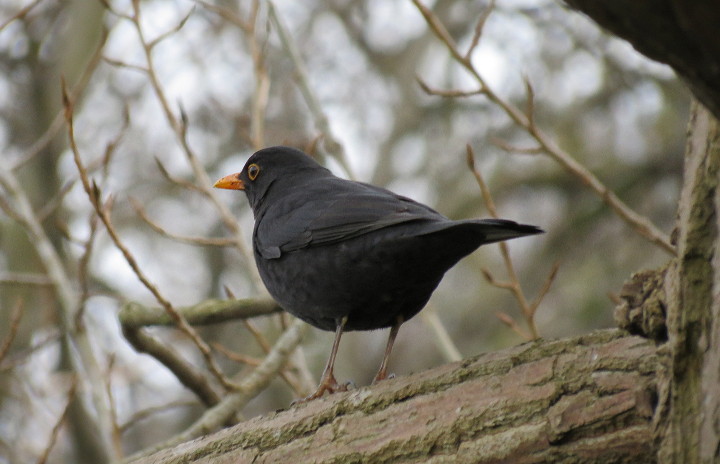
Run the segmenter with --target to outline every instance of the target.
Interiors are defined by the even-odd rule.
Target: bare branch
[[[0,31],[1,31],[10,24],[16,20],[20,20],[26,17],[30,12],[34,8],[44,0],[33,0],[33,1],[21,9],[16,13],[0,24]]]
[[[20,273],[12,273],[8,272],[6,273],[0,274],[0,284],[11,284],[47,286],[53,285],[53,281],[47,276],[42,274]]]
[[[418,0],[412,0],[425,19],[429,27],[446,47],[455,60],[469,72],[483,90],[483,94],[493,103],[502,109],[512,121],[522,128],[538,142],[544,153],[554,160],[594,192],[624,221],[639,234],[672,255],[676,254],[675,248],[672,244],[668,235],[659,230],[650,220],[634,211],[621,200],[593,174],[568,153],[560,148],[536,125],[533,117],[534,107],[532,87],[526,82],[526,87],[528,94],[528,107],[525,113],[510,102],[504,99],[494,92],[492,88],[488,87],[482,76],[469,59],[459,51],[456,44],[436,15]],[[443,91],[450,94],[454,91]]]
[[[124,432],[139,422],[155,414],[167,411],[175,408],[196,406],[198,403],[195,401],[174,401],[163,405],[147,408],[139,411],[134,414],[124,423],[119,426],[120,430]]]
[[[226,357],[231,360],[252,367],[259,367],[263,363],[261,359],[256,358],[232,351],[218,343],[213,343],[213,348]],[[304,391],[297,378],[286,370],[280,370],[279,374],[289,387],[294,391],[296,395],[302,395]],[[268,347],[267,353],[271,347]]]
[[[74,401],[77,384],[76,380],[74,377],[71,386],[66,395],[67,398],[66,405],[54,426],[53,427],[47,444],[37,461],[37,464],[45,464],[54,445],[57,439],[60,429],[64,423],[70,411],[70,407]]]
[[[48,335],[43,339],[24,350],[22,352],[11,355],[5,355],[7,356],[5,360],[0,360],[0,372],[7,371],[12,369],[26,361],[30,356],[39,350],[58,342],[61,338],[61,334],[55,332]]]
[[[208,198],[219,213],[224,224],[231,232],[235,239],[236,247],[243,257],[253,286],[260,291],[264,288],[257,271],[252,264],[252,255],[244,244],[239,224],[229,209],[218,197],[212,188],[212,183],[200,160],[191,148],[187,139],[187,117],[178,118],[171,108],[164,90],[161,85],[155,70],[151,43],[146,40],[141,24],[141,10],[139,2],[133,2],[133,14],[130,18],[142,45],[146,62],[146,71],[149,81],[169,125],[175,134],[186,157],[189,162],[197,181],[196,189]]]
[[[495,0],[490,0],[489,4],[484,10],[477,21],[473,37],[470,45],[465,55],[466,60],[470,61],[471,57],[481,38],[484,27],[486,22],[490,15],[493,11],[495,6]]]
[[[329,154],[335,158],[345,171],[349,178],[356,179],[351,169],[343,146],[336,138],[331,130],[327,116],[323,110],[315,93],[310,85],[305,65],[297,48],[287,29],[278,14],[273,2],[269,1],[268,6],[270,19],[277,30],[278,35],[286,52],[294,64],[299,89],[303,97],[314,120],[315,126],[323,135],[324,145]]]
[[[535,111],[535,95],[534,90],[530,81],[527,76],[523,76],[523,80],[526,88],[526,109],[525,114],[527,118],[528,123],[530,127],[535,127],[535,121],[534,117]]]
[[[480,95],[484,93],[484,89],[481,88],[473,91],[453,90],[445,90],[433,88],[429,86],[426,82],[419,77],[416,76],[416,79],[422,90],[428,94],[438,96],[445,98],[470,97],[471,96]]]
[[[227,424],[244,405],[266,387],[279,371],[283,368],[293,352],[300,342],[307,327],[305,323],[296,319],[289,328],[282,334],[273,347],[270,353],[266,356],[261,365],[241,381],[238,390],[227,395],[217,404],[208,410],[193,424],[183,432],[165,442],[158,444],[147,450],[143,451],[141,455],[147,455],[155,451],[173,446],[207,434]],[[137,459],[139,454],[128,458],[125,462]]]
[[[82,414],[88,418],[96,418],[100,446],[106,451],[108,456],[113,455],[109,447],[109,436],[106,398],[103,391],[99,388],[101,375],[92,345],[83,331],[75,331],[74,315],[78,308],[79,296],[59,254],[43,227],[33,209],[27,194],[14,172],[0,165],[0,183],[14,200],[17,215],[16,219],[28,235],[53,284],[53,287],[59,303],[59,318],[63,335],[61,339],[67,350],[73,354],[68,357],[73,371],[78,374],[82,373],[83,377],[78,377],[83,384],[83,390],[90,392],[95,411],[88,410],[86,404],[81,404]],[[64,94],[69,95],[66,86]]]
[[[512,145],[505,141],[501,139],[494,137],[490,137],[490,142],[494,145],[506,152],[511,153],[525,154],[532,155],[541,154],[545,153],[544,149],[538,146],[532,147],[520,147]]]
[[[232,24],[238,27],[246,33],[253,31],[253,27],[250,22],[245,21],[229,9],[216,5],[210,3],[204,0],[193,0],[198,4],[207,9],[215,13]]]
[[[283,310],[276,302],[270,299],[257,300],[253,299],[219,300],[208,299],[196,305],[176,308],[176,310],[188,323],[196,326],[220,323],[229,321],[279,313]],[[174,324],[174,319],[161,307],[148,307],[132,302],[128,302],[121,307],[118,317],[122,327],[136,328],[150,326],[170,326]]]
[[[462,355],[443,324],[434,308],[426,306],[423,311],[420,312],[420,316],[430,327],[433,330],[435,337],[433,337],[444,358],[448,362],[452,362],[462,360]]]
[[[177,327],[192,340],[202,354],[210,371],[227,388],[233,388],[222,373],[212,355],[211,349],[197,333],[187,322],[183,316],[175,310],[170,301],[163,296],[158,289],[143,272],[134,256],[121,240],[110,218],[109,209],[102,203],[100,189],[94,181],[91,185],[86,168],[81,159],[74,135],[73,112],[73,103],[63,85],[63,100],[67,122],[69,143],[83,186],[98,216],[103,223],[114,244],[122,254],[129,266],[141,282],[151,293],[164,309],[172,318]]]
[[[190,363],[185,360],[173,349],[157,339],[139,327],[123,326],[123,334],[128,342],[139,352],[149,354],[170,370],[184,386],[194,393],[207,406],[216,405],[220,400],[220,395],[213,389],[206,376]]]
[[[554,263],[549,273],[543,286],[540,290],[535,298],[532,302],[529,307],[529,314],[533,317],[542,300],[546,295],[550,289],[556,277],[560,267],[560,261]]]
[[[9,170],[16,170],[31,160],[45,149],[60,131],[63,127],[64,123],[64,108],[57,113],[48,127],[45,131],[33,144],[21,158],[9,165]],[[108,28],[103,27],[97,46],[87,65],[83,70],[78,80],[74,85],[70,93],[73,99],[76,99],[84,90],[102,58],[102,54],[109,34]]]
[[[111,354],[108,361],[107,372],[105,376],[105,389],[109,402],[110,416],[111,416],[113,432],[112,437],[116,456],[123,456],[122,443],[122,430],[118,423],[112,387],[112,372],[115,362],[115,358],[114,354]]]
[[[520,327],[511,316],[505,313],[501,312],[496,312],[495,316],[524,340],[533,340],[533,336]]]
[[[161,34],[157,37],[148,43],[147,46],[151,49],[167,38],[175,34],[181,30],[184,26],[194,11],[195,7],[193,7],[188,12],[180,21],[176,26],[169,30]]]
[[[10,318],[8,334],[6,338],[0,346],[0,364],[7,354],[17,334],[24,309],[23,299],[18,299],[13,307]]]
[[[506,282],[500,282],[494,279],[492,275],[487,269],[483,269],[483,274],[486,279],[491,285],[511,291],[518,303],[521,309],[530,333],[528,339],[535,339],[539,337],[534,318],[537,307],[532,308],[526,298],[521,285],[510,256],[508,244],[501,241],[498,245],[510,280]],[[466,154],[468,167],[474,175],[481,190],[481,194],[486,205],[492,217],[497,218],[499,217],[491,194],[480,172],[475,168],[474,153],[469,143],[466,147]],[[545,289],[543,295],[550,289]],[[554,277],[555,270],[551,275]],[[538,306],[541,299],[538,299]],[[549,279],[550,284],[553,279]]]
[[[204,194],[204,190],[197,185],[191,182],[172,176],[159,159],[156,156],[155,161],[158,168],[165,179],[172,183],[188,190],[198,192]]]
[[[214,342],[211,345],[214,349],[230,360],[238,363],[253,367],[256,367],[260,365],[262,361],[258,358],[249,356],[244,354],[235,352],[223,346],[222,344]]]
[[[170,232],[153,221],[148,215],[141,203],[135,199],[131,197],[130,200],[132,206],[138,214],[153,230],[161,235],[182,243],[204,246],[219,246],[223,247],[228,246],[236,246],[237,244],[234,239],[221,238],[214,238],[196,237],[184,236]]]

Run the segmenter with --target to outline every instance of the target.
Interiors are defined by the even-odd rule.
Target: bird
[[[221,178],[213,185],[218,189],[244,190],[254,216],[252,240],[254,258],[261,278],[268,291],[284,310],[319,329],[335,332],[332,348],[316,391],[300,401],[307,401],[348,389],[348,384],[339,384],[333,373],[335,361],[342,334],[348,331],[366,331],[391,327],[383,358],[372,384],[387,378],[390,354],[401,325],[421,311],[447,271],[461,259],[482,245],[545,232],[538,227],[503,219],[451,220],[426,205],[378,186],[340,178],[302,151],[287,146],[274,146],[259,150],[249,158],[241,171]]]

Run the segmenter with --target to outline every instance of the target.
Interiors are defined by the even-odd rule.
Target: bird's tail
[[[534,225],[520,224],[511,220],[499,219],[476,219],[472,220],[458,221],[469,224],[472,224],[474,229],[478,230],[486,237],[483,241],[484,244],[497,242],[520,237],[544,233],[544,230]]]

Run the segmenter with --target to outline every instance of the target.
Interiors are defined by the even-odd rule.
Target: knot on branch
[[[621,303],[614,309],[614,319],[619,328],[626,330],[632,334],[643,336],[658,342],[667,341],[666,310],[665,276],[667,269],[667,265],[659,269],[641,271],[636,273],[624,284],[620,293]]]

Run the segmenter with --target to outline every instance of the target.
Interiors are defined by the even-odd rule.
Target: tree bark
[[[686,150],[684,181],[678,211],[678,257],[669,268],[667,281],[669,350],[671,354],[670,369],[660,378],[661,406],[658,418],[658,437],[662,444],[659,457],[661,463],[703,463],[720,461],[720,345],[717,340],[720,335],[719,259],[715,252],[718,242],[718,184],[720,180],[720,124],[701,104],[693,103]]]
[[[653,441],[652,419],[657,399],[655,379],[659,364],[654,342],[616,330],[607,330],[572,339],[529,343],[359,389],[294,406],[266,417],[259,417],[194,441],[132,461],[137,464],[205,462],[260,463],[295,462],[414,463],[419,462],[528,463],[625,463],[654,462],[657,451]]]

